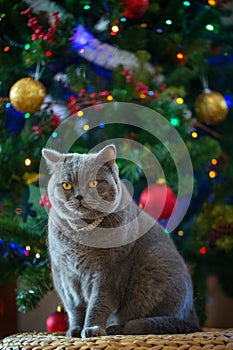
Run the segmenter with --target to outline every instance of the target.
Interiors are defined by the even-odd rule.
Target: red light
[[[203,255],[206,254],[207,250],[205,246],[202,246],[199,251],[201,252],[199,253]]]
[[[49,57],[52,56],[52,52],[50,51],[46,51],[45,55],[47,56],[45,57]]]
[[[111,31],[111,33],[109,33],[113,36],[116,36],[117,34],[117,32]]]

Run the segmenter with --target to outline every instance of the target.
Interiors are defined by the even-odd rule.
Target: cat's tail
[[[197,332],[201,331],[200,327],[196,321],[187,321],[176,317],[168,316],[162,316],[160,317],[154,317],[142,318],[134,320],[128,321],[125,325],[123,331],[124,335],[130,334],[128,335],[157,334],[177,334]]]

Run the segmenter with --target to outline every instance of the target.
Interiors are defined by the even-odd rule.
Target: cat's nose
[[[77,196],[76,194],[76,199],[81,200],[83,199],[83,196],[79,194]]]

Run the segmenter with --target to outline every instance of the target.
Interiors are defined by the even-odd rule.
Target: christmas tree
[[[232,1],[224,0],[192,1],[128,0],[37,1],[0,0],[0,63],[0,101],[1,105],[0,158],[1,169],[0,178],[1,209],[0,258],[3,285],[12,279],[19,280],[17,303],[21,311],[31,310],[49,290],[53,289],[46,245],[47,217],[46,210],[50,205],[43,179],[39,182],[41,151],[51,137],[59,145],[57,127],[70,118],[77,121],[82,135],[69,151],[84,153],[104,141],[118,138],[134,141],[151,151],[158,161],[164,173],[164,177],[154,173],[155,203],[151,203],[152,211],[160,197],[159,191],[166,186],[165,209],[158,219],[166,228],[166,222],[171,214],[179,188],[176,167],[166,147],[145,129],[130,125],[111,124],[103,120],[94,128],[90,128],[91,120],[85,111],[87,107],[98,109],[103,103],[111,107],[117,102],[132,103],[162,115],[182,139],[190,155],[194,172],[194,191],[188,211],[181,222],[172,232],[168,232],[189,265],[193,276],[198,312],[202,322],[205,296],[205,280],[209,272],[217,274],[225,292],[233,297],[233,291],[230,283],[231,265],[233,258],[233,207],[231,191],[233,170],[231,125],[233,96],[232,91],[233,66]],[[147,185],[144,172],[153,171],[150,163],[145,164],[146,170],[140,167],[142,153],[128,149],[125,143],[126,150],[132,154],[131,159],[117,159],[121,176],[133,183],[135,199],[142,208],[147,198]],[[183,188],[189,187],[189,179],[182,179]],[[39,191],[44,185],[44,192]]]

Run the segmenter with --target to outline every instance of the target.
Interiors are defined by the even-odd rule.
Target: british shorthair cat
[[[187,268],[172,241],[157,222],[142,211],[131,198],[126,188],[119,177],[116,162],[116,149],[114,145],[108,145],[97,153],[87,154],[70,153],[63,154],[51,149],[43,149],[43,154],[51,175],[48,186],[48,193],[52,207],[49,214],[48,246],[52,267],[54,285],[68,314],[69,326],[66,336],[89,337],[111,334],[151,334],[188,333],[200,330],[193,303],[193,291],[191,279]]]

